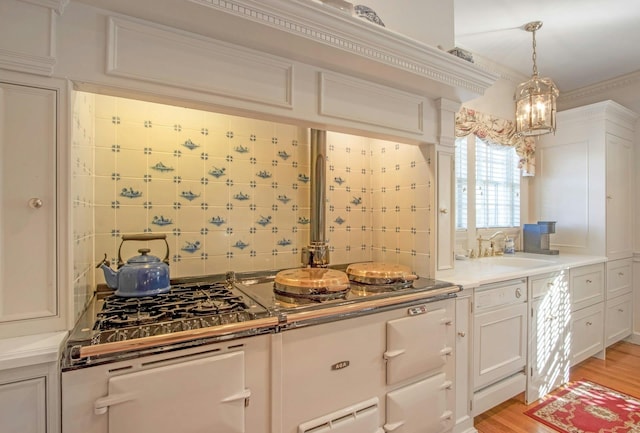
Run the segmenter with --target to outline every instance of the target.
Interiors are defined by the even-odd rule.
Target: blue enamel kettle
[[[109,288],[116,289],[115,295],[126,297],[138,297],[151,296],[168,292],[170,288],[169,264],[169,247],[166,238],[166,234],[156,234],[144,233],[146,234],[123,235],[118,252],[118,272],[111,269],[107,256],[95,267],[103,269],[106,282]],[[166,245],[166,256],[162,261],[157,257],[149,255],[150,249],[146,248],[138,249],[139,255],[128,259],[126,264],[122,261],[121,254],[122,246],[125,241],[149,241],[151,240],[164,240]]]

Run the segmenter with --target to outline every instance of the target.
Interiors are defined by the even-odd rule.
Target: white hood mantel
[[[155,0],[151,1],[109,0],[79,0],[83,3],[131,17],[149,21],[315,66],[362,78],[433,99],[441,98],[461,102],[481,95],[497,78],[494,74],[443,51],[335,9],[309,0]]]

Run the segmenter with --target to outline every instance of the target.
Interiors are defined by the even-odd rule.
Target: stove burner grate
[[[96,332],[92,339],[92,344],[111,342],[171,333],[251,320],[254,318],[250,307],[242,296],[233,292],[223,283],[186,283],[173,286],[170,292],[154,296],[134,298],[111,295],[103,299],[102,309],[98,313],[93,328]]]

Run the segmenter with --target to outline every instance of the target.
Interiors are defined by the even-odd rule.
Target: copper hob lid
[[[339,270],[323,268],[297,268],[278,272],[275,278],[274,287],[274,291],[289,294],[308,296],[327,296],[345,294],[349,290],[350,284],[347,274]]]
[[[361,263],[355,263],[348,266],[346,272],[348,276],[349,280],[361,283],[374,285],[380,284],[408,283],[418,279],[417,275],[407,266],[399,264],[394,264],[379,262],[365,262]]]

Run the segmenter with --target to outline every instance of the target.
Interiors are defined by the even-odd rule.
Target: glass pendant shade
[[[533,74],[531,79],[518,85],[515,92],[516,110],[515,114],[516,122],[516,133],[526,136],[533,136],[546,134],[551,132],[555,133],[556,127],[556,100],[559,95],[558,89],[554,83],[550,78],[539,78],[536,62],[536,45],[535,32],[541,28],[542,22],[536,21],[528,23],[524,27],[525,30],[532,33],[533,38]]]
[[[529,80],[522,83],[517,87],[515,95],[516,103],[516,131],[523,135],[530,136],[546,134],[551,132],[555,133],[556,127],[556,100],[559,94],[558,89],[550,78],[541,78],[534,76]]]

